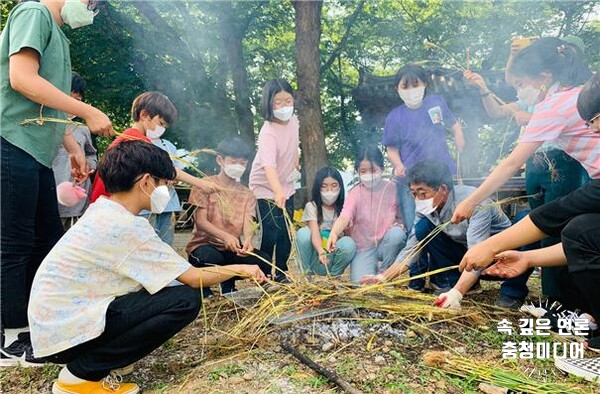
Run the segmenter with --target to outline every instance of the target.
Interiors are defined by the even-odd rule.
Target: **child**
[[[356,246],[352,238],[345,236],[337,241],[337,250],[331,255],[325,249],[333,224],[341,213],[345,198],[344,185],[341,175],[337,169],[330,167],[325,167],[316,172],[312,190],[312,200],[306,204],[302,220],[307,226],[297,231],[297,248],[305,271],[310,274],[338,276],[342,274],[356,253]]]
[[[327,251],[334,252],[337,248],[338,239],[343,232],[352,222],[351,235],[356,244],[357,252],[351,262],[351,280],[357,284],[365,275],[373,275],[382,272],[390,266],[406,242],[406,234],[402,227],[402,220],[397,217],[396,192],[394,183],[380,178],[384,165],[384,159],[380,150],[375,146],[368,146],[357,154],[355,169],[360,177],[360,183],[350,191],[339,217],[335,222],[332,228],[327,245]],[[379,260],[383,260],[381,264],[377,264]]]
[[[286,281],[287,263],[291,250],[290,237],[285,219],[283,210],[285,209],[289,217],[293,217],[293,196],[295,192],[294,183],[299,178],[298,165],[299,128],[298,118],[293,115],[294,109],[293,89],[288,82],[282,79],[276,79],[267,82],[263,88],[262,105],[261,113],[265,121],[259,134],[258,141],[258,151],[252,166],[249,183],[250,189],[257,198],[262,228],[262,239],[261,250],[271,257],[275,248],[276,281]]]
[[[134,122],[131,128],[124,131],[118,138],[113,141],[109,147],[109,150],[124,141],[138,140],[152,143],[151,136],[161,135],[168,126],[175,122],[177,115],[177,109],[167,96],[159,92],[152,91],[143,93],[135,98],[132,104],[132,118]],[[208,192],[212,190],[208,184],[200,179],[188,174],[177,167],[175,180],[184,182],[202,189]],[[90,197],[91,204],[98,199],[101,195],[107,196],[111,195],[106,191],[102,178],[96,175],[92,187],[92,193]],[[161,201],[162,208],[161,213],[166,209],[171,197]]]
[[[83,182],[88,176],[86,157],[71,135],[66,135],[64,125],[56,122],[22,125],[24,119],[34,119],[40,116],[65,119],[65,112],[84,119],[91,132],[107,136],[114,134],[109,118],[99,110],[70,96],[71,66],[68,40],[59,27],[64,23],[76,28],[93,23],[97,1],[60,1],[43,0],[21,2],[12,9],[0,36],[0,141],[1,173],[0,182],[1,198],[0,293],[0,359],[25,356],[32,363],[27,323],[27,305],[33,275],[44,257],[64,232],[59,216],[52,162],[61,143],[73,157],[76,181]]]
[[[202,269],[194,268],[158,237],[146,219],[137,216],[142,209],[149,209],[155,205],[155,200],[175,177],[176,172],[168,155],[154,145],[138,141],[129,141],[115,146],[105,154],[98,170],[111,197],[98,199],[56,245],[43,261],[35,277],[28,311],[34,354],[56,364],[65,364],[53,386],[53,394],[78,393],[136,393],[140,390],[135,383],[121,383],[121,377],[110,372],[136,362],[158,347],[196,318],[200,307],[199,287],[212,285],[237,275],[245,275],[262,282],[265,277],[256,265],[232,265],[226,269],[215,267]],[[185,285],[167,286],[175,279]]]
[[[93,145],[91,135],[89,130],[86,126],[70,125],[66,125],[66,133],[71,134],[85,154],[88,167],[90,171],[95,170],[97,165],[97,150]],[[66,182],[72,182],[70,155],[63,146],[59,150],[52,164],[56,185]],[[78,219],[83,213],[89,202],[88,198],[84,198],[73,206],[66,206],[59,203],[59,214],[65,230],[69,229]],[[72,72],[71,97],[81,101],[84,97],[86,84],[84,80],[77,72]],[[89,196],[91,188],[91,182],[88,177],[81,186]]]
[[[388,159],[394,167],[394,174],[399,178],[397,182],[399,202],[407,231],[412,228],[415,215],[415,205],[406,180],[406,173],[417,163],[425,159],[440,160],[447,164],[454,175],[456,168],[450,155],[446,141],[446,130],[451,129],[455,139],[456,149],[459,154],[464,149],[465,142],[461,125],[456,119],[441,96],[435,95],[425,95],[427,87],[428,76],[422,67],[410,64],[401,68],[396,75],[396,84],[399,96],[404,103],[390,112],[386,119],[383,137],[383,144],[387,147]]]
[[[192,238],[186,248],[190,264],[197,267],[203,267],[216,265],[221,266],[233,264],[257,264],[265,274],[270,274],[271,265],[248,253],[255,253],[269,262],[268,255],[253,249],[252,241],[256,212],[256,199],[250,190],[239,183],[241,178],[245,171],[251,152],[248,146],[240,138],[236,137],[223,140],[218,144],[216,161],[220,168],[219,174],[205,179],[217,187],[218,191],[211,193],[205,193],[195,188],[191,192],[189,202],[197,207],[194,218],[195,225]],[[222,295],[236,290],[234,277],[221,284]],[[204,295],[211,295],[207,291]]]

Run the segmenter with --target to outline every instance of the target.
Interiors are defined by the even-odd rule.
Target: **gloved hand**
[[[456,309],[460,309],[460,303],[463,297],[463,295],[456,289],[452,288],[452,289],[445,293],[440,294],[434,303],[434,305],[443,308]]]

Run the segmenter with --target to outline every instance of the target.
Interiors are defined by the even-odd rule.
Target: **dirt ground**
[[[438,370],[425,367],[421,361],[423,353],[432,350],[444,350],[451,346],[458,353],[475,360],[500,360],[503,339],[496,331],[496,323],[502,318],[500,313],[497,321],[478,327],[466,327],[462,330],[455,325],[437,324],[435,337],[420,330],[397,326],[364,325],[326,318],[298,322],[275,331],[253,347],[228,348],[217,337],[237,322],[240,312],[219,295],[206,301],[205,308],[196,321],[158,349],[135,365],[135,371],[124,379],[139,383],[144,393],[235,393],[239,394],[314,393],[341,393],[339,389],[295,359],[280,346],[285,340],[323,366],[337,372],[340,377],[365,393],[479,393],[478,382],[451,376]],[[26,369],[22,368],[0,369],[0,393],[49,393],[61,367],[49,364],[41,368]],[[485,282],[483,293],[473,296],[479,301],[493,303],[498,294],[498,282]],[[177,233],[174,248],[182,252],[191,233]],[[537,299],[539,291],[539,278],[530,279],[533,299]],[[600,392],[600,386],[580,383],[581,392]],[[554,380],[574,382],[559,374]],[[519,316],[507,313],[508,319]],[[218,308],[218,321],[213,317]],[[207,323],[211,328],[206,330]]]

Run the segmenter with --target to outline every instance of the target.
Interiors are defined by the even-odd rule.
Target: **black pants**
[[[578,216],[570,221],[563,230],[561,236],[564,251],[567,258],[569,270],[568,278],[562,279],[560,288],[563,298],[563,304],[570,309],[579,309],[592,315],[596,321],[600,323],[600,213],[590,213]]]
[[[0,304],[1,316],[0,327],[5,328],[20,328],[28,325],[27,312],[30,291],[34,276],[43,259],[63,234],[63,228],[59,215],[55,181],[52,169],[45,167],[24,151],[0,138],[0,188],[1,192],[0,277]]]
[[[262,199],[258,199],[258,204],[260,215],[262,230],[262,237],[261,250],[271,258],[275,249],[275,264],[277,268],[276,277],[281,278],[285,276],[284,272],[288,272],[288,267],[287,263],[291,252],[291,246],[290,237],[283,212],[283,210],[274,205],[272,201]],[[285,208],[290,218],[293,218],[293,196],[286,201]]]
[[[52,363],[67,364],[69,371],[79,378],[91,381],[99,381],[109,374],[111,370],[121,368],[138,361],[168,340],[197,317],[201,304],[198,290],[184,285],[165,288],[153,295],[144,290],[119,297],[111,302],[106,313],[106,322],[105,331],[97,338],[46,358]]]
[[[217,265],[222,266],[236,264],[257,265],[266,275],[270,275],[272,266],[258,258],[253,256],[239,256],[235,253],[228,251],[221,251],[212,246],[206,245],[196,248],[188,257],[188,261],[194,266],[199,268]],[[227,293],[235,289],[235,281],[241,277],[233,277],[221,283],[222,292]],[[266,260],[270,261],[267,255],[259,250],[253,252]]]
[[[526,191],[527,195],[537,194],[537,198],[529,198],[529,204],[532,210],[542,205],[555,200],[570,193],[581,186],[582,175],[585,171],[579,162],[575,160],[561,150],[551,149],[544,153],[535,153],[528,161],[526,167]],[[561,299],[560,282],[565,280],[564,276],[568,274],[566,267],[544,267],[542,271],[542,292],[546,297]],[[549,237],[541,240],[538,247],[547,247],[560,242],[560,237]]]

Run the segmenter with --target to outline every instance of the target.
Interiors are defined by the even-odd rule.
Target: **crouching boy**
[[[136,362],[158,347],[195,319],[200,307],[200,296],[197,288],[218,283],[235,275],[250,276],[262,282],[264,276],[258,267],[246,265],[199,269],[193,267],[160,239],[146,219],[137,215],[143,209],[150,209],[175,177],[175,169],[167,153],[149,143],[139,141],[123,142],[107,151],[100,165],[99,173],[112,197],[100,197],[44,259],[34,279],[28,313],[34,354],[55,363],[65,364],[53,386],[53,393],[136,393],[140,390],[135,383],[123,383],[113,371]],[[174,278],[186,285],[169,287]]]

